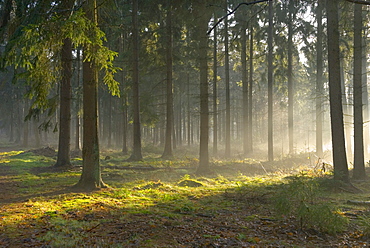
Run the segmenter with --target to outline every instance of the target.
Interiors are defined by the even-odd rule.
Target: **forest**
[[[247,0],[172,1],[168,0],[0,0],[0,247],[367,247],[370,243],[370,182],[368,178],[370,159],[370,116],[368,76],[369,62],[369,0]]]

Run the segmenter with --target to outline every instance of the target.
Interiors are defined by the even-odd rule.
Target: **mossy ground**
[[[111,187],[93,192],[77,192],[72,190],[71,186],[78,182],[82,162],[80,158],[73,158],[74,169],[64,170],[52,168],[56,157],[48,157],[30,152],[12,151],[0,153],[0,247],[7,247],[323,247],[362,247],[367,245],[367,237],[370,233],[370,220],[368,206],[346,204],[348,200],[368,200],[370,196],[369,189],[370,183],[366,181],[354,183],[365,192],[355,195],[331,186],[330,176],[314,170],[315,164],[304,154],[270,163],[266,163],[256,159],[230,160],[213,160],[211,166],[213,173],[207,177],[197,177],[195,173],[198,160],[190,155],[179,156],[172,161],[160,159],[160,154],[146,152],[144,162],[125,162],[126,156],[122,156],[118,151],[102,151],[101,160],[103,181]],[[316,219],[302,210],[302,206],[311,207],[312,199],[315,203],[330,207],[330,211],[348,220],[342,230],[327,231],[319,225],[315,225]],[[281,214],[275,202],[278,192],[291,189],[294,194],[301,195],[301,191],[295,192],[297,181],[305,183],[303,191],[311,191],[309,200],[303,195],[300,202],[289,198],[290,194],[281,195],[287,201],[297,205],[297,211],[292,210]],[[322,215],[328,217],[324,225],[331,225],[331,215]]]

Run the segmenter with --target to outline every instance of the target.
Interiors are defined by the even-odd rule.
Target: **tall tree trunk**
[[[228,19],[227,16],[224,20],[224,35],[225,59],[225,91],[226,103],[225,130],[225,157],[228,158],[231,156],[231,122],[230,101],[230,84],[229,79],[230,81],[229,70],[229,46],[228,25]],[[228,12],[228,0],[225,0],[225,5],[226,15]]]
[[[269,3],[269,18],[268,39],[268,158],[269,162],[274,160],[273,147],[273,39],[273,4],[272,0],[270,0]]]
[[[362,80],[362,5],[356,3],[354,6],[354,74],[353,78],[354,100],[354,162],[353,179],[366,179],[365,163],[364,158],[363,125],[363,116],[362,99],[363,95],[362,88],[363,87]]]
[[[121,92],[122,96],[121,96],[122,116],[122,154],[124,155],[128,154],[127,139],[128,119],[128,113],[127,108],[128,110],[127,101],[127,93],[125,89],[126,85],[126,71],[123,70],[121,74],[122,78],[121,88]],[[125,35],[125,31],[123,30],[121,35],[120,38],[120,53],[122,54],[127,51],[126,50]],[[122,67],[125,68],[124,64]]]
[[[38,120],[34,120],[32,121],[34,134],[35,140],[35,147],[37,148],[41,146],[41,141],[40,132]]]
[[[250,24],[250,35],[249,42],[250,40],[249,47],[249,87],[248,94],[249,92],[248,101],[249,101],[248,106],[249,110],[248,111],[248,118],[249,116],[248,122],[249,144],[249,148],[250,152],[253,152],[253,118],[252,114],[253,108],[253,94],[252,96],[253,90],[253,69],[254,71],[253,62],[253,55],[254,57],[253,51],[254,47],[253,46],[253,42],[254,38],[253,33],[253,26],[254,25]]]
[[[131,161],[139,161],[143,159],[142,154],[141,135],[140,112],[139,84],[139,46],[138,41],[139,43],[138,34],[138,0],[133,0],[132,22],[133,22],[132,38],[133,42],[133,59],[132,63],[133,67],[133,72],[132,76],[133,80],[133,87],[132,85],[133,94],[133,150],[131,155],[129,159]]]
[[[323,93],[323,82],[322,78],[323,74],[323,52],[322,39],[323,35],[322,20],[322,15],[323,5],[322,1],[318,1],[317,12],[317,40],[316,47],[317,55],[316,60],[317,64],[316,83],[316,155],[321,158],[323,155],[323,115],[322,111]]]
[[[127,136],[128,123],[127,98],[127,94],[128,93],[124,92],[122,98],[122,104],[123,108],[122,115],[122,152],[124,155],[128,154],[128,149],[127,145],[128,135]]]
[[[107,115],[105,121],[107,122],[106,126],[107,142],[107,147],[110,148],[111,148],[112,144],[112,120],[113,122],[112,113],[112,96],[110,95],[108,95],[108,103],[106,108],[108,108],[107,111]]]
[[[167,98],[166,107],[166,131],[164,151],[161,158],[173,158],[172,133],[174,126],[174,122],[173,99],[173,91],[172,68],[173,61],[172,56],[172,18],[171,1],[169,0],[167,1],[168,7],[166,21],[167,40],[166,45],[166,69],[167,67],[166,74],[167,75],[166,82],[166,94]]]
[[[218,117],[217,98],[217,78],[218,70],[217,72],[218,67],[217,58],[217,27],[215,27],[213,31],[214,38],[213,39],[213,155],[217,155],[218,151]],[[216,14],[214,14],[214,22],[216,22]]]
[[[15,143],[18,144],[20,143],[21,137],[21,132],[22,124],[21,126],[22,121],[22,117],[21,116],[23,104],[20,103],[21,104],[18,104],[16,112],[16,121],[17,125],[16,134],[16,138]],[[19,103],[20,101],[19,102],[19,97],[18,94],[16,98]]]
[[[363,96],[363,111],[364,123],[366,123],[364,127],[364,146],[365,158],[369,156],[369,148],[370,136],[369,119],[370,112],[369,103],[369,97],[367,79],[367,74],[368,76],[367,70],[368,66],[367,57],[367,38],[366,40],[367,34],[367,28],[364,23],[363,29],[362,42],[362,74]],[[366,13],[363,13],[363,18],[365,21],[367,17]]]
[[[106,187],[101,178],[101,170],[99,160],[100,151],[99,151],[98,128],[98,103],[97,99],[98,89],[98,75],[96,66],[94,62],[85,58],[83,64],[83,148],[82,153],[83,165],[82,174],[79,181],[75,186],[77,188],[82,188],[87,190],[91,190],[102,187]],[[87,17],[97,25],[97,19],[96,0],[85,2],[83,6]],[[83,52],[85,57],[87,49],[95,49],[93,48],[88,48],[89,44],[85,44]]]
[[[28,147],[29,143],[29,120],[24,120],[23,122],[23,147]],[[29,107],[29,100],[27,99],[25,99],[24,104],[23,113],[24,117],[23,120],[27,115],[27,114]]]
[[[59,139],[57,160],[55,165],[56,167],[65,166],[71,166],[70,157],[70,149],[71,127],[71,113],[72,91],[71,79],[72,75],[72,41],[67,37],[63,42],[62,52],[61,56],[62,64],[62,78],[60,88],[60,107],[59,130]]]
[[[10,117],[9,130],[9,142],[13,142],[14,140],[14,122],[15,124],[14,118],[15,120],[14,115],[14,105],[11,105],[10,108],[10,114],[9,119]],[[11,98],[12,103],[14,100],[13,95]]]
[[[80,102],[81,96],[80,92],[77,92],[76,101],[76,115],[75,117],[76,121],[75,126],[75,149],[76,151],[80,151]],[[77,49],[77,87],[79,90],[80,86],[80,77],[81,61],[80,57],[81,51],[80,49]]]
[[[243,123],[242,127],[243,133],[243,152],[245,156],[249,151],[249,115],[248,117],[249,112],[249,108],[248,103],[249,105],[248,95],[249,97],[248,90],[248,84],[247,73],[248,75],[247,66],[246,54],[247,52],[247,43],[246,26],[246,22],[243,20],[241,27],[241,47],[242,45],[241,53],[241,59],[242,81],[242,86],[243,92],[242,97]]]
[[[200,149],[199,164],[197,170],[197,174],[206,174],[210,172],[209,163],[209,153],[208,149],[209,135],[209,120],[208,97],[208,81],[207,77],[208,71],[207,59],[208,41],[207,31],[209,19],[210,17],[207,12],[206,3],[204,2],[199,2],[197,5],[197,20],[198,20],[196,28],[197,28],[197,36],[199,40],[198,51],[199,56],[200,82]]]
[[[182,100],[182,95],[181,90],[179,85],[179,89],[178,98],[179,103],[177,111],[178,115],[178,119],[177,124],[178,122],[177,135],[177,140],[178,146],[182,146],[182,138],[183,140],[182,133]]]
[[[288,35],[288,70],[287,74],[288,78],[288,117],[289,149],[289,153],[292,154],[294,153],[294,149],[293,144],[294,140],[293,135],[293,104],[294,100],[293,83],[293,39],[292,41],[293,35],[293,22],[294,0],[290,0],[289,3],[289,14]]]
[[[191,134],[192,128],[191,123],[191,119],[190,102],[190,82],[189,73],[187,73],[187,131],[188,131],[187,135],[188,143],[188,147],[190,147],[191,143],[191,138],[192,138]]]
[[[342,181],[349,182],[349,175],[346,152],[345,145],[344,129],[341,86],[340,63],[339,34],[338,17],[338,0],[328,0],[326,8],[327,12],[327,30],[328,35],[327,39],[328,51],[329,77],[329,87],[330,109],[333,154],[334,174],[334,179]]]
[[[344,61],[343,55],[341,55],[340,60],[340,66],[341,84],[342,98],[342,102],[344,117],[345,142],[347,155],[347,159],[348,157],[350,161],[353,156],[352,149],[352,133],[353,129],[351,126],[351,122],[352,124],[353,120],[351,116],[353,115],[353,109],[349,107],[351,101],[350,96],[352,95],[352,91],[353,91],[351,86],[347,87],[346,88],[345,75],[343,64],[344,64],[343,59]]]

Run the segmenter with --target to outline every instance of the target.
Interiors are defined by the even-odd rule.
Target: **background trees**
[[[307,1],[260,1],[256,4],[241,6],[236,12],[221,20],[220,18],[238,5],[238,1],[207,1],[201,4],[188,1],[168,4],[161,1],[109,1],[103,5],[98,4],[99,26],[105,33],[94,40],[101,47],[108,47],[119,54],[113,65],[114,52],[101,60],[109,61],[98,65],[98,71],[107,69],[109,73],[97,73],[94,80],[113,83],[107,85],[99,84],[99,93],[96,97],[99,127],[95,143],[99,140],[102,148],[130,150],[132,160],[142,160],[141,146],[159,146],[163,151],[163,158],[171,158],[173,150],[187,146],[196,148],[200,155],[199,173],[208,170],[210,157],[208,153],[209,146],[213,146],[213,157],[245,158],[258,155],[270,160],[290,153],[316,151],[318,157],[328,159],[325,153],[333,143],[336,153],[337,141],[330,142],[330,137],[338,138],[343,126],[349,127],[347,134],[351,136],[353,119],[340,123],[340,114],[332,120],[337,126],[329,128],[329,88],[332,117],[342,105],[334,96],[345,96],[348,103],[361,107],[361,102],[352,102],[352,92],[359,96],[359,79],[353,79],[356,87],[352,87],[350,74],[360,67],[363,76],[363,66],[352,64],[354,48],[354,39],[353,11],[346,7],[354,4],[339,0],[339,14],[329,13],[328,20],[338,15],[345,16],[336,29],[340,36],[339,50],[342,70],[327,82],[328,71],[334,71],[333,62],[328,68],[326,55],[329,50],[332,61],[332,42],[326,43],[326,38],[333,39],[333,34],[326,26],[326,13],[321,2]],[[61,76],[62,61],[69,61],[65,68],[72,68],[70,77],[73,85],[72,100],[78,100],[78,52],[82,45],[90,42],[87,37],[78,34],[88,32],[80,27],[88,26],[79,2],[71,1],[72,8],[63,8],[62,2],[49,1],[18,2],[12,6],[9,1],[1,1],[1,27],[3,37],[1,50],[3,71],[0,76],[5,85],[0,89],[3,96],[1,109],[4,113],[1,122],[2,135],[13,142],[29,141],[35,145],[40,133],[42,143],[56,144],[56,137],[51,131],[59,120],[61,125],[59,137],[68,141],[68,124],[62,124],[62,112],[71,108],[64,104],[58,106],[58,89]],[[71,44],[70,58],[61,56],[62,45],[70,40]],[[68,143],[59,144],[59,153],[65,149],[63,164],[68,163]],[[121,99],[108,93],[117,89],[113,79],[120,81]],[[34,125],[27,125],[22,122],[26,114],[37,117]],[[218,22],[215,32],[209,35],[209,26]],[[85,62],[98,56],[84,53]],[[359,118],[356,126],[360,134],[363,123]],[[337,81],[342,79],[344,90],[337,88]],[[45,128],[36,130],[30,127],[41,124]],[[348,166],[343,156],[340,168]],[[79,112],[78,108],[71,111],[75,116]],[[45,15],[34,16],[36,10]],[[115,66],[123,70],[115,74]],[[26,92],[29,100],[21,98]],[[78,125],[72,125],[75,131],[79,130]],[[367,33],[361,42],[366,43]],[[60,35],[54,30],[64,30]],[[356,116],[363,112],[358,108]],[[362,160],[354,164],[365,164]],[[346,154],[340,149],[341,157]],[[78,123],[74,117],[72,124]],[[209,49],[212,40],[213,49]],[[369,25],[365,20],[363,26]]]

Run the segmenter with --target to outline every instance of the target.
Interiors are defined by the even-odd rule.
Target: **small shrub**
[[[367,215],[366,217],[364,216],[365,217],[360,217],[359,224],[361,227],[363,234],[366,238],[369,238],[370,236],[370,219]]]
[[[277,214],[279,215],[294,216],[299,222],[301,228],[316,228],[323,232],[333,234],[344,230],[348,222],[346,218],[342,216],[327,203],[322,201],[322,191],[317,181],[311,178],[301,175],[287,178],[290,181],[286,184],[281,185],[281,187],[278,191],[274,200],[274,206]]]

